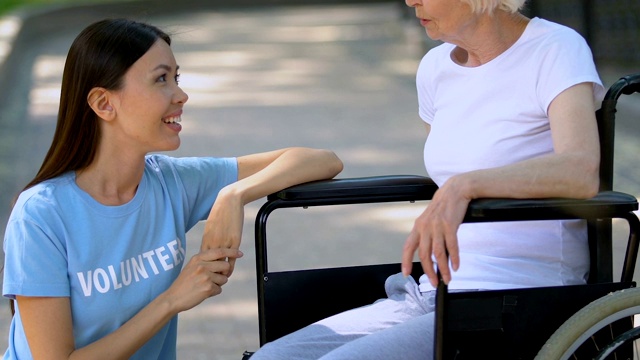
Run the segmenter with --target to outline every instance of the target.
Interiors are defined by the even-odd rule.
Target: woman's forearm
[[[163,296],[159,296],[146,306],[141,311],[115,331],[97,341],[82,348],[75,350],[68,359],[86,359],[99,360],[128,359],[137,351],[177,314],[170,303]]]
[[[34,358],[65,359],[128,359],[137,351],[171,319],[177,313],[172,307],[171,302],[160,296],[150,303],[137,314],[119,328],[108,335],[92,343],[81,348],[76,348],[73,333],[73,325],[71,317],[70,299],[66,297],[28,297],[18,296],[17,299],[31,353]]]
[[[332,151],[304,148],[289,148],[284,151],[265,167],[227,187],[226,191],[231,191],[241,195],[242,201],[245,204],[287,187],[306,182],[332,178],[342,171],[343,165],[340,159]]]
[[[594,196],[597,192],[599,187],[599,158],[584,154],[571,153],[567,154],[555,154],[532,159],[499,168],[479,170],[460,175],[451,179],[459,182],[464,187],[469,199],[494,197],[501,198],[535,198],[554,197],[587,198]]]
[[[290,186],[311,181],[332,178],[342,170],[342,163],[332,151],[303,148],[290,148],[264,153],[254,154],[238,158],[239,181],[228,185],[220,191],[206,221],[201,249],[222,248],[239,248],[241,241],[242,230],[244,219],[244,206],[248,203]],[[233,258],[230,262],[233,272]]]

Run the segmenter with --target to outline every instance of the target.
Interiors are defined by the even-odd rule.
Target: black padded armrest
[[[392,198],[400,200],[426,200],[431,198],[437,189],[437,185],[428,177],[413,175],[390,175],[381,176],[324,180],[297,185],[269,195],[268,200],[299,201],[305,201],[333,199],[367,199],[367,203]]]
[[[290,187],[268,196],[268,200],[297,206],[366,203],[396,201],[430,200],[438,188],[431,178],[414,175],[387,175],[369,177],[334,179],[311,182]],[[614,218],[639,209],[637,199],[629,194],[613,191],[603,191],[590,199],[549,198],[543,199],[474,199],[469,205],[464,222],[513,221],[536,220]]]
[[[469,206],[464,222],[507,221],[536,220],[612,218],[620,216],[638,209],[638,202],[634,196],[624,193],[613,191],[603,191],[592,198],[583,200],[579,199],[552,198],[546,199],[480,199],[472,201]]]

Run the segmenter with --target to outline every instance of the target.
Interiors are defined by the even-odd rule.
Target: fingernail
[[[242,251],[238,250],[238,253],[239,257],[245,256],[244,255]]]

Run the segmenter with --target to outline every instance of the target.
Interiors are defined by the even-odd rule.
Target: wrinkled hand
[[[234,196],[227,196],[221,193],[213,206],[205,223],[204,232],[201,245],[201,250],[213,249],[216,248],[239,249],[241,241],[244,221],[244,205],[238,197]],[[233,256],[228,259],[230,266],[228,272],[224,274],[229,277],[233,272],[236,260]]]
[[[199,304],[207,298],[218,295],[222,292],[222,286],[228,282],[228,276],[224,274],[229,273],[230,265],[225,259],[235,259],[243,256],[242,252],[236,249],[217,248],[203,251],[195,255],[186,263],[178,277],[165,293],[163,294],[176,309],[178,312],[188,310]]]
[[[414,255],[417,249],[421,264],[431,284],[436,287],[438,283],[438,279],[433,260],[435,260],[444,282],[448,284],[451,279],[451,270],[457,271],[459,264],[459,253],[457,235],[457,231],[465,215],[469,200],[456,191],[454,186],[449,186],[447,182],[435,193],[431,202],[425,210],[416,220],[413,228],[405,242],[402,258],[402,271],[405,276],[410,276]]]

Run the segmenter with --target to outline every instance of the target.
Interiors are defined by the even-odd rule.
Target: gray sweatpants
[[[421,293],[415,281],[410,277],[406,278],[400,273],[386,279],[385,288],[388,298],[379,300],[373,304],[344,312],[322,320],[265,345],[252,356],[251,360],[296,360],[312,359],[333,360],[337,359],[354,360],[364,359],[371,360],[386,360],[401,359],[405,360],[430,358],[433,351],[433,341],[435,298],[435,292]]]

